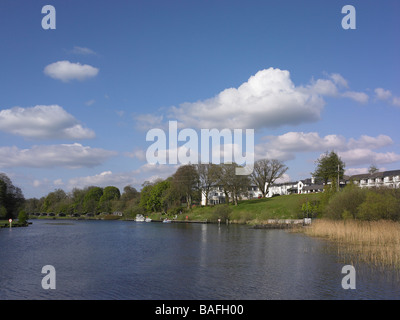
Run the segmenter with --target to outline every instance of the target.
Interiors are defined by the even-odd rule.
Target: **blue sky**
[[[306,179],[315,168],[314,161],[325,151],[336,150],[345,162],[348,174],[364,173],[372,163],[382,170],[400,169],[400,134],[397,126],[400,113],[400,44],[398,40],[400,5],[399,1],[220,1],[101,1],[35,1],[3,0],[0,4],[0,172],[5,172],[27,197],[40,197],[57,188],[68,191],[75,187],[115,185],[120,188],[130,184],[138,188],[146,180],[166,177],[175,171],[176,166],[150,165],[144,155],[151,142],[146,141],[146,133],[154,127],[166,128],[169,120],[177,120],[182,128],[255,129],[255,158],[271,157],[285,161],[289,168],[285,180]],[[43,6],[50,4],[56,9],[56,30],[44,30],[41,25]],[[342,7],[349,4],[356,8],[356,30],[342,29]]]

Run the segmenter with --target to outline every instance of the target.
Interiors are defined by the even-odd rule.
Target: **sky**
[[[121,189],[128,184],[140,190],[143,182],[171,176],[180,164],[151,164],[145,153],[154,142],[145,140],[149,131],[158,128],[164,131],[168,139],[170,121],[178,122],[178,130],[191,129],[199,133],[204,129],[254,130],[254,159],[270,158],[281,160],[289,167],[282,181],[292,181],[308,178],[315,169],[315,161],[327,151],[336,151],[346,164],[346,175],[365,173],[372,164],[383,170],[400,169],[400,40],[400,2],[396,0],[331,1],[181,0],[112,1],[100,0],[39,1],[1,0],[0,5],[0,171],[6,174],[27,198],[44,196],[58,188],[68,191],[93,185],[104,187],[112,185]],[[42,14],[42,8],[50,4],[55,10],[55,20],[46,9]],[[342,28],[342,19],[346,24],[355,21],[355,29]],[[351,4],[355,10],[354,16],[341,8]],[[55,29],[48,28],[53,21]]]

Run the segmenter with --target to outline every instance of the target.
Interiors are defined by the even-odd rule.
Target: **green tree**
[[[47,195],[45,199],[42,207],[43,211],[48,212],[59,212],[58,207],[61,202],[67,198],[67,195],[64,190],[60,189],[56,189],[55,191],[51,192]]]
[[[320,157],[316,162],[317,166],[315,172],[311,174],[317,179],[321,179],[326,185],[329,180],[335,179],[337,183],[339,174],[339,179],[343,179],[345,165],[339,156],[333,151],[329,153],[327,152]]]
[[[177,196],[185,198],[186,203],[189,210],[193,204],[193,199],[199,191],[199,174],[194,165],[189,164],[180,166],[172,177],[172,184]]]
[[[24,211],[26,210],[21,210],[18,215],[18,219],[19,223],[24,225],[27,224],[28,216],[26,212]]]
[[[104,188],[103,193],[99,200],[99,210],[104,211],[108,212],[112,211],[112,202],[120,199],[121,196],[118,188],[113,186],[108,186]]]
[[[4,173],[0,173],[0,207],[3,206],[6,210],[6,219],[15,217],[20,209],[24,204],[25,200],[20,188],[14,186],[11,180]]]
[[[100,199],[103,194],[103,189],[99,187],[89,187],[88,190],[85,195],[83,201],[83,210],[87,213],[95,213],[97,212]]]

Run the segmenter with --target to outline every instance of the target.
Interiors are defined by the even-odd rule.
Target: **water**
[[[238,300],[289,299],[400,299],[400,280],[390,272],[381,272],[362,265],[356,267],[356,290],[344,290],[341,285],[342,277],[341,270],[344,264],[330,249],[329,243],[299,234],[288,233],[282,230],[256,230],[243,226],[232,225],[178,224],[144,223],[125,221],[76,221],[34,220],[32,225],[26,228],[0,229],[0,299],[133,299],[148,300],[183,299],[187,300],[222,299]],[[44,276],[41,272],[44,265],[53,265],[56,271],[56,290],[43,290],[41,283]]]

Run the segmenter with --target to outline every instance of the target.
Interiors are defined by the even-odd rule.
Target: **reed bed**
[[[320,237],[336,242],[339,255],[348,259],[361,261],[369,263],[379,267],[392,267],[400,271],[400,223],[391,221],[367,221],[345,220],[320,220],[313,222],[312,226],[305,228],[304,232],[308,235],[316,237]]]

